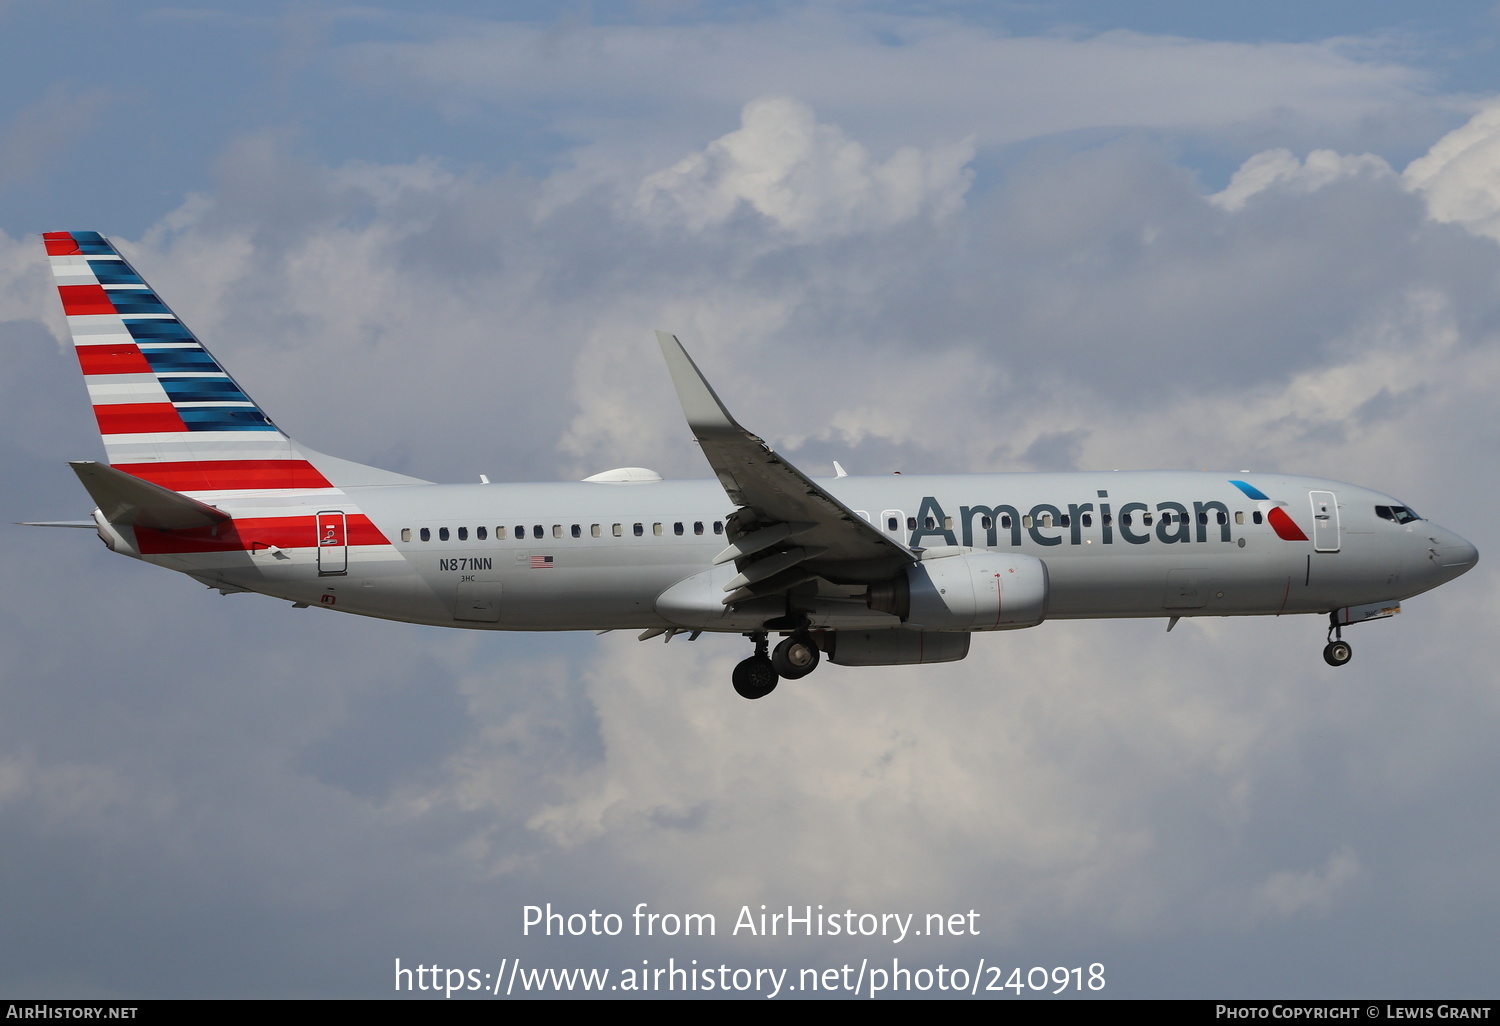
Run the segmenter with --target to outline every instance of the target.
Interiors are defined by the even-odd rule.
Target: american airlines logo
[[[957,519],[950,518],[936,497],[926,496],[923,500],[908,544],[914,549],[933,545],[998,547],[1001,538],[1008,536],[1010,546],[1021,546],[1024,532],[1037,546],[1085,545],[1084,533],[1097,528],[1100,543],[1110,545],[1118,540],[1126,544],[1232,542],[1232,513],[1226,504],[1218,500],[1183,502],[1128,502],[1114,510],[1108,501],[1060,504],[1040,503],[1025,511],[1011,504],[959,506]],[[1306,542],[1307,536],[1280,506],[1273,506],[1264,517],[1280,539]],[[1247,497],[1260,501],[1270,501],[1266,495],[1245,482],[1232,481]],[[1108,493],[1100,491],[1097,498],[1106,499]],[[1253,514],[1259,523],[1260,512]]]

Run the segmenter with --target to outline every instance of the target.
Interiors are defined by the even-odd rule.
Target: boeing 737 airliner
[[[641,638],[726,631],[751,638],[755,653],[737,665],[732,680],[739,694],[754,699],[812,671],[822,657],[847,666],[962,660],[976,631],[1020,629],[1059,618],[1164,617],[1245,615],[1324,614],[1330,618],[1324,659],[1336,667],[1351,659],[1342,627],[1399,612],[1400,601],[1456,578],[1477,563],[1476,547],[1386,494],[1333,481],[1273,474],[1190,472],[1048,473],[810,479],[733,419],[674,335],[657,335],[686,418],[718,480],[669,482],[640,467],[609,471],[576,483],[441,485],[318,454],[284,435],[106,239],[94,232],[55,232],[43,236],[109,461],[70,464],[98,507],[87,522],[111,550],[182,572],[226,594],[248,590],[311,606],[415,623],[488,630],[639,630]]]

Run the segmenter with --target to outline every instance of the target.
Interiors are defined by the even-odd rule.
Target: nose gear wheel
[[[1349,662],[1352,657],[1352,645],[1342,640],[1341,626],[1337,621],[1337,613],[1331,613],[1328,637],[1328,642],[1323,651],[1323,658],[1328,665],[1335,667],[1343,666]]]

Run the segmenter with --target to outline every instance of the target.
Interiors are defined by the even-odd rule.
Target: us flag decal
[[[554,564],[554,556],[550,555],[532,555],[530,558],[530,568],[535,569],[546,569],[553,568]]]

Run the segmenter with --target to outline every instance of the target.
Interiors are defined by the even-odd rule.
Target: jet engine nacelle
[[[1018,629],[1037,625],[1045,618],[1049,592],[1048,573],[1044,561],[1024,554],[987,552],[965,549],[933,550],[924,551],[923,558],[891,581],[870,585],[867,601],[870,608],[899,616],[906,625],[930,631]]]

